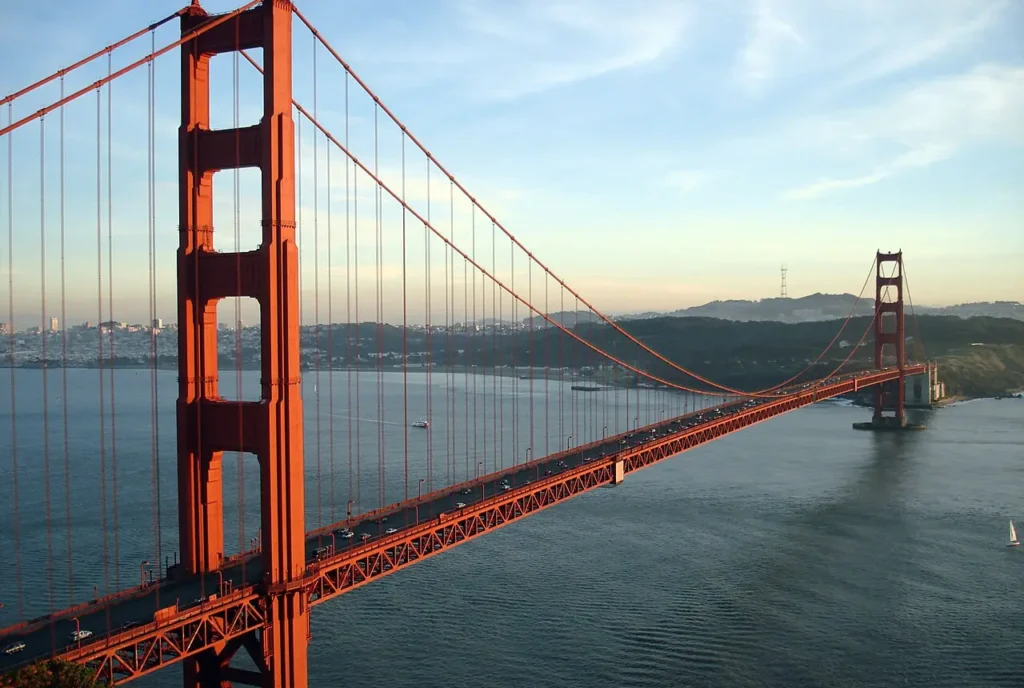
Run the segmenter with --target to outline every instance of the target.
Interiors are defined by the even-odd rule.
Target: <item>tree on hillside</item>
[[[19,669],[9,675],[0,677],[0,688],[89,688],[96,686],[106,685],[106,681],[97,681],[95,672],[87,667],[62,660],[44,660]]]

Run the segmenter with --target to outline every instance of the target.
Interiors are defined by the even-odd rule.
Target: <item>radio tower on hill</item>
[[[788,293],[787,290],[786,276],[787,274],[787,268],[784,263],[781,267],[781,298],[787,298]]]

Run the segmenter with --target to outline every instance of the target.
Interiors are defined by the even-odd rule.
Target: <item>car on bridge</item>
[[[18,641],[8,645],[3,649],[4,653],[8,655],[12,655],[25,650],[26,646],[24,642]]]

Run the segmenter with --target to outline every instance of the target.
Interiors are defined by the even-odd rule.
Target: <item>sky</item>
[[[604,313],[669,310],[719,299],[777,297],[784,263],[790,296],[860,291],[876,250],[903,251],[911,295],[921,305],[1024,299],[1024,3],[1014,0],[736,0],[563,0],[301,1],[298,7],[417,138],[533,254]],[[179,54],[173,50],[154,64],[152,109],[146,68],[114,81],[110,92],[90,93],[65,107],[63,132],[56,112],[0,139],[0,157],[12,159],[0,174],[0,264],[3,320],[11,283],[17,324],[36,324],[61,309],[60,150],[64,143],[65,298],[67,320],[148,320],[152,290],[156,316],[174,321]],[[400,206],[303,121],[299,126],[299,235],[304,322],[346,321],[359,283],[360,320],[374,319],[379,288],[385,320],[407,320],[444,319],[446,273],[460,314],[470,313],[471,293],[479,296],[478,317],[510,312],[514,303],[488,292],[490,280],[458,260],[447,270],[444,244],[423,234],[428,207],[432,226],[543,311],[572,307],[572,300],[490,225],[407,140],[396,126],[378,111],[371,101],[324,49],[314,50],[311,35],[297,23],[294,30],[294,97],[312,112],[366,164],[422,217],[402,216]],[[0,92],[9,93],[177,9],[176,3],[114,1],[103,4],[59,0],[7,6],[0,32]],[[247,170],[215,176],[215,244],[220,251],[259,243],[259,175]],[[254,123],[261,112],[257,72],[239,59],[236,106],[234,57],[220,56],[213,63],[213,127]],[[173,23],[110,57],[114,69],[176,39]],[[17,120],[58,98],[56,81],[0,112]],[[108,72],[106,59],[66,78],[66,92],[86,86]],[[234,3],[209,0],[208,11],[228,11]],[[157,267],[150,271],[150,233]]]

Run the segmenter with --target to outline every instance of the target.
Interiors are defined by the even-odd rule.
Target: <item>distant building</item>
[[[163,325],[162,318],[154,318],[152,321],[152,328],[155,329],[162,329]]]
[[[50,319],[49,332],[57,332],[59,328],[59,323],[57,317],[51,317]]]
[[[7,335],[11,334],[10,328],[7,322],[3,321],[5,322],[0,322],[0,335]]]

